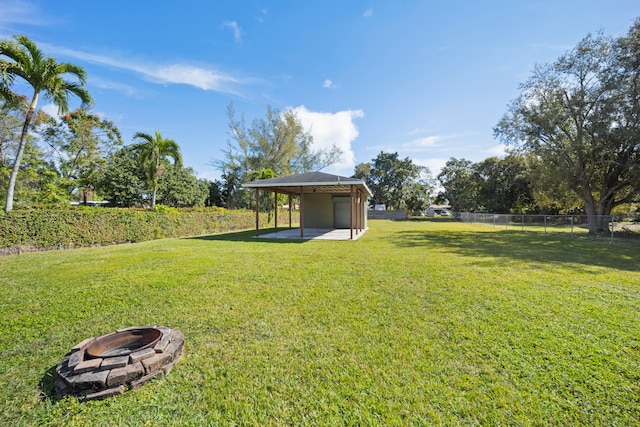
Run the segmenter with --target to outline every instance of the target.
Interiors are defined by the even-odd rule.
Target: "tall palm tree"
[[[87,107],[93,104],[92,97],[85,87],[86,81],[86,73],[83,68],[73,64],[57,62],[55,58],[45,56],[32,40],[25,36],[19,35],[7,40],[0,40],[0,85],[3,89],[0,95],[7,96],[7,90],[17,76],[30,85],[33,91],[23,127],[15,160],[10,177],[7,193],[5,209],[8,213],[13,207],[14,191],[31,121],[37,108],[39,98],[42,93],[44,99],[49,99],[57,106],[60,114],[69,111],[69,99],[71,95],[77,96],[82,102],[82,107]],[[66,75],[76,76],[79,82],[72,82],[65,80]]]
[[[137,146],[139,154],[139,159],[145,172],[148,184],[152,187],[152,197],[151,208],[155,208],[156,200],[156,195],[158,187],[158,182],[163,172],[163,164],[169,157],[173,159],[175,165],[182,165],[182,159],[178,145],[174,140],[167,138],[163,138],[159,131],[155,131],[155,136],[141,132],[136,133],[132,139],[140,141]]]

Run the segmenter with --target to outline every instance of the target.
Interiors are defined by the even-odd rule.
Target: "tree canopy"
[[[313,150],[313,137],[304,128],[293,110],[289,109],[281,112],[268,105],[265,118],[254,119],[250,127],[246,126],[244,118],[236,119],[233,104],[229,104],[227,111],[229,122],[229,138],[223,159],[212,162],[222,173],[224,184],[224,196],[231,207],[249,207],[252,198],[241,192],[240,186],[242,182],[257,179],[263,170],[271,170],[275,176],[280,176],[320,170],[336,162],[341,154],[340,150],[335,146],[327,150]]]
[[[392,209],[422,210],[427,208],[433,187],[431,183],[428,168],[414,164],[410,158],[400,159],[398,153],[388,153],[380,152],[376,158],[370,163],[363,163],[356,165],[354,177],[364,180],[374,194],[370,201],[370,205],[383,204]]]
[[[495,133],[498,138],[538,157],[544,164],[547,173],[564,183],[582,199],[591,233],[598,233],[609,228],[606,216],[618,205],[640,200],[640,60],[640,19],[631,28],[627,36],[615,39],[601,35],[584,37],[576,46],[553,63],[536,67],[531,78],[521,86],[521,95],[510,104],[508,111],[495,128]]]
[[[98,180],[105,171],[106,166],[106,157],[118,146],[123,144],[119,129],[110,120],[102,119],[98,116],[83,109],[79,109],[65,115],[59,120],[52,120],[43,132],[43,139],[53,153],[61,177],[66,183],[70,195],[79,189],[82,198],[86,203],[88,193],[91,197]]]
[[[509,154],[505,158],[491,157],[477,163],[464,159],[451,158],[442,169],[438,177],[443,189],[441,194],[442,198],[448,200],[453,210],[458,211],[468,211],[485,210],[498,213],[524,213],[537,210],[535,204],[532,193],[529,169],[525,158],[515,154]]]

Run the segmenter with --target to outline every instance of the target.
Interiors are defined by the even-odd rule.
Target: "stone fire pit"
[[[135,390],[149,380],[158,376],[168,374],[171,369],[181,356],[184,344],[184,337],[179,330],[160,326],[132,327],[98,337],[85,340],[73,347],[56,368],[56,394],[60,397],[71,394],[81,400],[101,399],[123,393],[128,387]]]

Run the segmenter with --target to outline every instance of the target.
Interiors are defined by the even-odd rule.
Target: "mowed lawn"
[[[104,426],[109,425],[262,425],[638,425],[640,421],[640,248],[603,242],[500,230],[446,221],[370,221],[370,230],[358,241],[324,241],[292,242],[255,240],[250,232],[184,239],[171,239],[109,247],[25,254],[0,258],[0,425]],[[126,326],[161,325],[182,330],[186,340],[183,358],[168,375],[118,397],[83,403],[69,397],[58,401],[53,394],[53,368],[76,343]]]

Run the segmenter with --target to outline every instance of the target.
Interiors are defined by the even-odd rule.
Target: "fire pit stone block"
[[[102,345],[105,341],[100,339],[107,337],[113,338],[113,333],[87,339],[73,347],[56,368],[56,394],[60,397],[71,395],[82,401],[102,399],[112,396],[121,394],[128,388],[135,390],[140,387],[146,382],[156,377],[168,374],[180,358],[184,347],[184,336],[179,330],[160,326],[146,326],[144,327],[133,327],[117,330],[115,334],[122,332],[139,340],[138,334],[146,335],[149,331],[144,329],[152,328],[162,333],[158,341],[150,347],[139,350],[131,350],[129,354],[123,348],[125,344],[114,344],[117,355],[111,356],[104,356],[86,351],[89,346],[97,341]]]
[[[148,348],[140,351],[138,351],[129,355],[130,363],[136,363],[145,359],[152,357],[156,354],[155,350],[152,348]]]
[[[139,362],[134,364],[130,364],[124,367],[120,368],[112,369],[109,373],[107,380],[107,386],[112,387],[123,384],[129,383],[133,380],[142,376],[146,372],[141,362]]]
[[[99,368],[103,361],[103,359],[90,359],[79,363],[74,367],[73,372],[74,374],[78,374],[86,372],[93,371]]]

